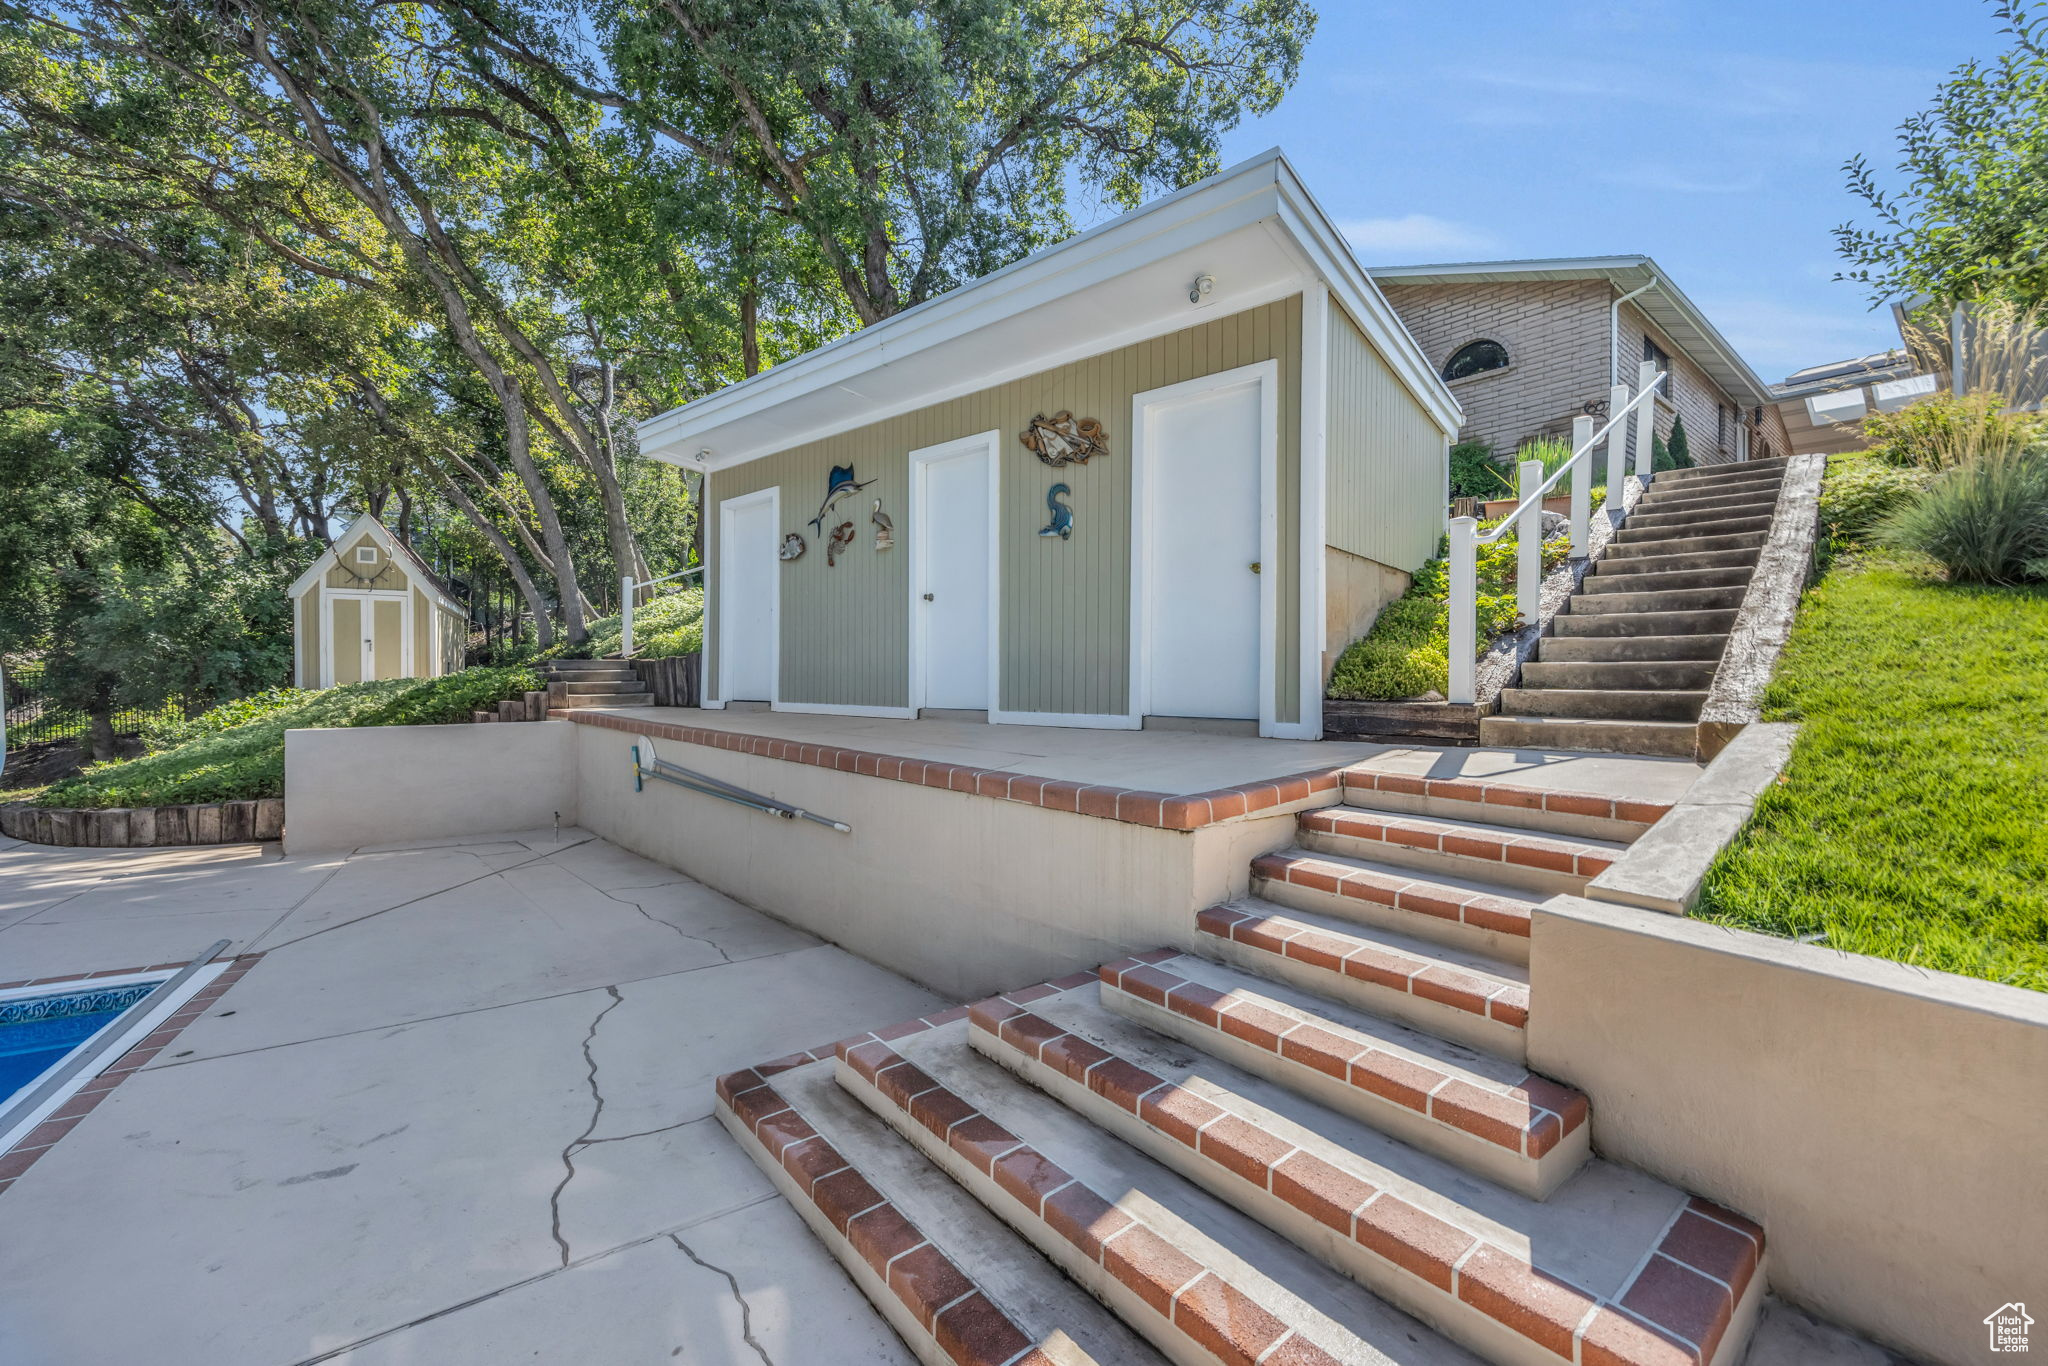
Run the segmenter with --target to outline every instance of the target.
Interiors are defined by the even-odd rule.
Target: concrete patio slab
[[[141,1071],[131,1075],[0,1195],[0,1360],[65,1366],[114,1360],[266,1366],[320,1359],[378,1362],[564,1360],[759,1361],[748,1334],[780,1362],[909,1358],[715,1122],[707,1119],[715,1074],[943,1006],[931,993],[578,831],[549,831],[334,858],[136,857],[124,851],[6,850],[0,892],[26,906],[47,890],[91,890],[91,909],[0,927],[0,965],[50,955],[40,933],[75,928],[60,970],[85,972],[177,957],[148,951],[161,931],[263,915],[257,966]],[[243,909],[198,912],[212,875],[236,890]]]

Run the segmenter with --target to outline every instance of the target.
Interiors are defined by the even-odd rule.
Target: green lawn
[[[1755,820],[1712,870],[1698,916],[1780,935],[1814,936],[1832,947],[2048,991],[2048,590],[1955,587],[1894,563],[1844,564],[1806,596],[1795,633],[1766,698],[1766,718],[1804,723],[1789,769],[1760,802]]]

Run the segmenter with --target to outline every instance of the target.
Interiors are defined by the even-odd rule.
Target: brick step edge
[[[1426,1121],[1437,1140],[1426,1145],[1447,1157],[1471,1143],[1487,1145],[1490,1159],[1504,1155],[1534,1168],[1585,1128],[1591,1107],[1583,1093],[1528,1072],[1506,1091],[1489,1090],[1439,1068],[1379,1049],[1367,1038],[1285,1002],[1262,1003],[1180,976],[1168,960],[1134,957],[1102,965],[1097,971],[1104,992],[1119,991],[1232,1041],[1284,1065],[1270,1077],[1313,1099],[1335,1096],[1344,1111],[1404,1142],[1420,1131],[1414,1121]],[[1523,1173],[1555,1179],[1515,1180],[1515,1188],[1539,1200],[1579,1165],[1574,1159],[1556,1171]],[[1315,1073],[1316,1091],[1286,1082],[1289,1068]],[[1384,1106],[1404,1113],[1411,1123],[1389,1128],[1379,1121]],[[1490,1160],[1480,1175],[1492,1177],[1504,1164]],[[1272,1062],[1246,1069],[1264,1075]],[[1184,1026],[1176,1035],[1192,1043]]]
[[[882,1315],[922,1360],[943,1360],[967,1366],[1055,1366],[1055,1360],[987,1298],[957,1266],[801,1117],[757,1069],[747,1069],[720,1077],[716,1084],[719,1119],[778,1186]]]
[[[1516,1335],[1566,1361],[1611,1366],[1716,1366],[1739,1359],[1747,1333],[1728,1331],[1753,1314],[1761,1294],[1762,1229],[1699,1198],[1678,1209],[1619,1296],[1610,1302],[1533,1267],[1525,1256],[1473,1234],[1272,1135],[1256,1124],[1094,1045],[1006,998],[996,997],[970,1007],[970,1029],[1093,1094],[1205,1164],[1211,1188],[1232,1183],[1258,1200],[1230,1199],[1248,1214],[1262,1218],[1258,1204],[1274,1201],[1367,1254],[1390,1298],[1460,1341]],[[903,1091],[925,1086],[952,1097],[912,1064],[903,1061]],[[903,1103],[916,1116],[916,1099],[941,1123],[950,1112],[933,1104],[930,1089]],[[1460,1333],[1445,1308],[1486,1320]],[[1313,1251],[1315,1241],[1290,1234]]]
[[[83,809],[38,807],[17,803],[0,806],[0,835],[32,843],[61,847],[132,848],[248,843],[280,839],[286,826],[284,797],[156,807]]]
[[[1619,851],[1589,846],[1570,837],[1546,832],[1503,833],[1460,824],[1451,820],[1338,806],[1303,812],[1297,817],[1298,828],[1316,833],[1434,853],[1479,864],[1531,869],[1583,878],[1597,877],[1619,858]]]
[[[1374,800],[1386,799],[1398,803],[1442,802],[1459,804],[1461,818],[1556,832],[1567,821],[1597,821],[1616,842],[1629,843],[1669,812],[1671,803],[1622,799],[1595,793],[1551,790],[1471,779],[1430,778],[1354,767],[1341,772],[1346,802],[1370,810]],[[1425,814],[1396,805],[1403,814]]]
[[[1524,898],[1470,890],[1431,881],[1425,876],[1410,876],[1354,866],[1311,852],[1279,851],[1258,856],[1250,864],[1255,893],[1261,881],[1282,884],[1351,900],[1368,902],[1393,910],[1522,939],[1529,938],[1534,895]]]
[[[931,1148],[944,1148],[993,1187],[969,1189],[1144,1336],[1175,1360],[1190,1361],[1191,1350],[1223,1366],[1256,1361],[1286,1362],[1290,1366],[1341,1366],[1343,1359],[1269,1312],[1250,1294],[1185,1253],[1160,1232],[1107,1199],[905,1059],[889,1043],[877,1042],[840,1049],[840,1065],[869,1087],[910,1124],[921,1127]],[[1047,1231],[1059,1242],[1057,1251],[1040,1240]]]

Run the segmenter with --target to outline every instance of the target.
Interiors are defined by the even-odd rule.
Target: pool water
[[[118,987],[0,1000],[0,1105],[31,1086],[69,1054],[159,984],[151,981]]]

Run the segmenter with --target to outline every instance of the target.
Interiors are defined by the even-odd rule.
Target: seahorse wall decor
[[[1070,496],[1071,490],[1066,483],[1055,483],[1048,491],[1046,500],[1051,516],[1049,524],[1038,532],[1039,537],[1057,536],[1064,541],[1071,538],[1074,516],[1071,507],[1058,501],[1064,496]]]

